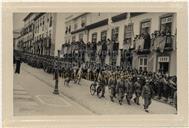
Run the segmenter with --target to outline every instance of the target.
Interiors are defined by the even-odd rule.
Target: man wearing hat
[[[146,80],[146,84],[144,86],[142,90],[142,96],[144,100],[144,109],[147,113],[148,112],[150,111],[148,110],[150,103],[151,105],[151,100],[153,96],[153,94],[154,94],[152,89],[150,85],[150,81],[148,80]]]

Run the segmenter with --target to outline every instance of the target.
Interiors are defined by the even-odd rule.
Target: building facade
[[[42,55],[54,56],[58,56],[59,50],[61,46],[61,43],[64,42],[64,36],[61,35],[64,34],[64,16],[65,18],[64,14],[58,13],[30,13],[23,19],[24,23],[24,27],[22,29],[21,33],[19,46],[23,51],[28,52],[33,54]]]
[[[112,65],[127,67],[131,67],[140,70],[144,70],[154,72],[160,71],[161,72],[168,73],[171,75],[176,75],[176,18],[177,18],[175,13],[145,13],[139,12],[141,13],[82,13],[75,15],[70,15],[65,22],[66,31],[65,32],[65,43],[62,48],[63,54],[68,55],[66,53],[73,54],[69,56],[74,56],[73,52],[77,50],[71,46],[77,46],[78,42],[83,42],[86,48],[82,51],[81,51],[84,57],[84,61],[94,61],[105,64]]]

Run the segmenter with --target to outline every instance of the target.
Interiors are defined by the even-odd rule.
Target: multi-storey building
[[[24,27],[22,28],[20,40],[21,40],[20,46],[21,45],[23,50],[34,54],[44,55],[57,56],[59,52],[58,52],[61,46],[61,43],[64,42],[64,36],[61,35],[64,34],[64,24],[65,14],[59,13],[30,13],[23,19],[24,23]]]
[[[21,46],[23,47],[21,48],[25,51],[29,52],[33,52],[33,41],[34,35],[33,31],[34,27],[34,20],[33,20],[36,15],[35,13],[30,13],[23,19],[24,23],[24,26],[21,31],[21,37],[19,37],[21,41],[20,47]]]
[[[18,45],[20,34],[20,30],[14,30],[13,33],[13,48],[14,50],[18,50],[18,48],[19,50]]]
[[[57,56],[59,54],[59,50],[61,46],[61,43],[64,42],[64,36],[61,35],[64,34],[64,21],[65,23],[64,18],[65,20],[64,14],[60,13],[39,13],[34,19],[35,28],[34,29],[34,33],[35,51],[37,53],[43,55]]]
[[[65,35],[65,44],[62,46],[74,46],[78,44],[72,42],[84,42],[86,46],[84,53],[85,61],[94,61],[111,65],[117,65],[135,68],[139,70],[145,70],[154,72],[158,71],[167,72],[171,75],[176,75],[176,13],[136,13],[132,12],[130,13],[82,13],[75,15],[70,15],[67,19],[65,23],[66,28]],[[76,51],[73,47],[64,47],[64,54],[68,53],[66,49],[70,54]],[[159,37],[158,31],[162,33]],[[141,38],[142,35],[145,39]]]

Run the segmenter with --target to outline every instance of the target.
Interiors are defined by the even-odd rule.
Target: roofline
[[[25,21],[32,15],[34,14],[32,13],[30,13],[22,20]]]
[[[43,15],[47,13],[44,12],[43,13],[39,13],[35,16],[34,21],[36,20]]]
[[[85,13],[80,14],[76,16],[75,16],[72,17],[68,20],[64,22],[67,23],[73,20],[79,19],[78,18],[83,16],[87,14],[89,14],[89,12],[85,12]],[[68,17],[70,17],[69,15]]]

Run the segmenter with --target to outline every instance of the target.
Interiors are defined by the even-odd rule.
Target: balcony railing
[[[147,41],[146,41],[142,38],[138,38],[140,39],[136,39],[135,42],[135,50],[137,54],[149,54],[150,52],[150,44],[149,43],[151,42]]]
[[[173,46],[175,42],[175,36],[160,36],[158,37],[157,37],[153,39],[152,40],[152,44],[151,49],[157,52],[159,52],[163,53],[165,51],[172,51],[174,47]]]

